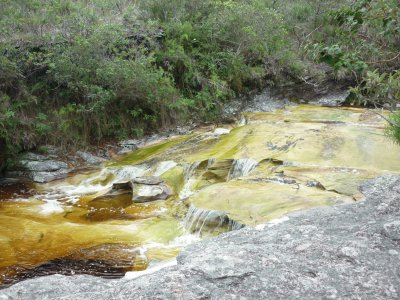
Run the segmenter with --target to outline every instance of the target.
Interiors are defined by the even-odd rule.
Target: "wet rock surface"
[[[98,165],[106,161],[104,158],[96,156],[90,153],[81,151],[77,151],[76,154],[88,164],[91,165]]]
[[[68,175],[69,169],[68,165],[64,162],[59,160],[55,157],[51,155],[42,155],[30,152],[25,154],[15,167],[6,174],[11,177],[23,177],[28,178],[36,182],[43,183],[51,181],[58,179],[64,178]]]
[[[134,203],[140,203],[158,200],[165,200],[171,195],[171,191],[170,190],[166,185],[162,184],[158,185],[141,185],[138,189],[136,195],[134,195],[132,199]]]
[[[172,190],[165,184],[163,179],[157,176],[144,176],[140,177],[136,177],[132,179],[132,189],[133,193],[132,200],[135,203],[141,203],[153,201],[158,200],[165,200],[172,195]]]
[[[128,206],[133,203],[141,203],[159,200],[165,200],[172,195],[172,190],[165,184],[163,179],[157,176],[141,176],[130,179],[130,181],[114,183],[109,191],[103,195],[97,197],[89,202],[89,207],[96,208],[122,208]]]
[[[156,176],[144,176],[142,177],[137,177],[133,178],[132,182],[134,183],[148,185],[157,185],[163,183],[163,181],[160,177]]]
[[[127,299],[131,298],[144,299],[233,299],[239,297],[246,299],[397,299],[400,295],[400,255],[399,232],[400,206],[400,177],[392,176],[384,176],[363,184],[361,190],[366,197],[365,201],[354,204],[313,209],[292,214],[281,223],[277,222],[227,233],[189,246],[178,257],[178,264],[155,273],[132,280],[125,279],[109,280],[88,276],[75,276],[69,277],[57,275],[24,281],[0,292],[0,299]]]

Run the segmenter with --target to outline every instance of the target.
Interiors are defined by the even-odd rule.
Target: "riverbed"
[[[45,184],[35,184],[31,182],[11,181],[0,188],[0,283],[5,286],[27,278],[51,274],[88,274],[110,278],[128,276],[144,270],[156,269],[165,264],[170,264],[184,246],[199,240],[247,226],[255,226],[284,217],[289,212],[320,206],[350,204],[364,199],[357,188],[361,182],[380,175],[400,173],[400,148],[384,135],[385,122],[379,115],[368,109],[309,105],[296,105],[271,112],[245,113],[237,124],[177,137],[129,153],[112,161],[106,162],[96,170],[84,171],[64,179]],[[150,189],[139,182],[121,193],[110,194],[119,183],[134,182],[136,178],[155,178],[170,191],[165,199],[153,199],[147,202],[135,202],[139,192],[135,187]]]

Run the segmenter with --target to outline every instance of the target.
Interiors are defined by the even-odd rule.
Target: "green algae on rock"
[[[259,182],[244,180],[236,180],[228,182],[212,185],[200,191],[190,198],[190,203],[196,207],[213,211],[222,211],[226,213],[230,219],[246,225],[255,225],[263,223],[282,216],[291,211],[319,206],[353,202],[351,198],[331,192],[324,191],[296,184],[284,184],[272,182]]]

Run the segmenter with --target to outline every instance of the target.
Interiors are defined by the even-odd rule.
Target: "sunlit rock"
[[[246,181],[240,180],[212,185],[201,190],[196,194],[189,198],[188,202],[200,209],[225,212],[229,218],[245,225],[253,225],[263,223],[286,214],[291,211],[314,207],[324,205],[329,205],[353,202],[352,198],[334,193],[320,190],[297,184],[286,184],[271,182],[262,182]]]
[[[172,192],[167,186],[163,184],[155,185],[148,185],[142,184],[137,187],[135,186],[134,190],[134,194],[132,200],[136,203],[140,203],[152,201],[157,200],[164,200],[168,198],[172,193]]]

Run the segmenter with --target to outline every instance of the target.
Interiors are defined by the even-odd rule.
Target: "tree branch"
[[[385,63],[393,61],[400,57],[400,51],[396,56],[390,59],[377,61],[371,62],[365,62],[368,64],[374,64]]]

